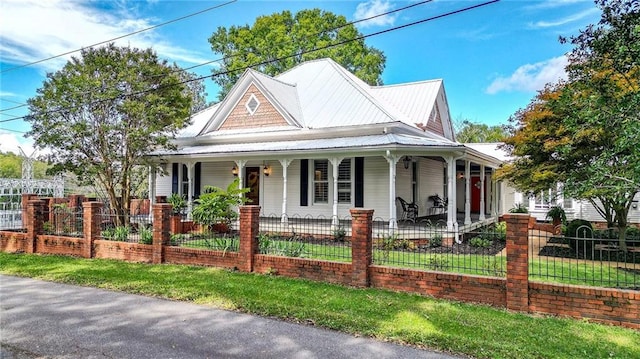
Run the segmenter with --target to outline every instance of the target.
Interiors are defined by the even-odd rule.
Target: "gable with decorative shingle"
[[[253,84],[251,84],[224,121],[219,128],[219,130],[244,129],[283,126],[289,126],[289,124],[282,115],[258,88]]]

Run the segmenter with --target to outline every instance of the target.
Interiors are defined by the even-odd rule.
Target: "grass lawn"
[[[593,261],[579,261],[568,259],[558,259],[549,257],[544,259],[531,259],[529,265],[530,279],[539,281],[592,286],[635,288],[640,287],[640,272],[625,271],[609,265],[605,262]],[[506,277],[506,260],[504,256],[466,254],[465,255],[429,253],[413,251],[387,250],[375,249],[373,254],[374,264],[420,270],[433,270],[465,274]],[[269,254],[278,255],[295,252],[297,257],[345,262],[351,262],[351,247],[342,245],[330,245],[313,243],[291,242],[279,240],[270,240],[271,248]],[[224,238],[212,238],[187,241],[181,246],[193,248],[202,248],[214,250],[237,251],[238,239]]]
[[[359,335],[468,355],[479,358],[640,358],[640,332],[627,329],[575,320],[524,315],[484,306],[445,301],[409,294],[373,289],[360,289],[274,276],[240,273],[212,268],[171,265],[132,264],[118,261],[51,256],[0,253],[0,273],[41,279],[193,302],[233,310],[307,323]]]

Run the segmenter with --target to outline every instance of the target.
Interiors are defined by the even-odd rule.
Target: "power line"
[[[434,0],[426,0],[418,2],[409,5],[365,18],[346,23],[342,25],[332,28],[323,30],[309,36],[307,38],[312,38],[328,32],[334,31],[345,27],[370,20],[402,11],[421,5],[432,2]],[[209,64],[240,56],[242,54],[235,54],[233,55],[209,61],[186,68],[181,68],[176,70],[170,71],[170,73],[186,71]],[[1,120],[0,123],[13,121],[21,119],[27,116],[19,117],[15,117],[5,120]],[[26,104],[23,105],[5,109],[0,111],[0,112],[24,106],[29,106]],[[198,78],[193,81],[199,80],[207,77]],[[158,76],[166,76],[166,74],[161,75],[155,75]],[[217,76],[215,73],[212,77]]]
[[[0,71],[0,73],[4,73],[16,70],[22,68],[30,66],[47,61],[53,59],[71,54],[82,50],[85,48],[89,48],[107,43],[144,32],[150,30],[163,26],[195,16],[221,7],[228,5],[237,1],[238,0],[231,0],[224,3],[201,10],[197,12],[193,13],[174,19],[143,29],[139,30],[123,35],[107,40],[103,41],[78,49],[70,51],[43,59],[28,63],[13,67]]]
[[[267,60],[236,69],[218,72],[211,75],[198,77],[173,84],[160,86],[149,89],[126,94],[121,94],[114,97],[99,100],[86,104],[91,105],[126,97],[140,95],[149,92],[158,90],[169,86],[173,86],[179,84],[184,84],[205,79],[211,77],[215,77],[246,70],[255,67],[264,65],[273,62],[281,61],[290,58],[300,56],[305,54],[343,45],[347,43],[383,34],[435,20],[486,6],[501,1],[499,0],[491,0],[482,3],[451,11],[445,13],[391,28],[345,40],[318,48],[302,51],[275,59]],[[44,115],[66,110],[62,108],[43,112],[41,115]],[[21,119],[25,119],[31,115],[26,115],[5,121],[11,121]]]
[[[8,131],[18,133],[26,134],[28,132],[22,131],[21,131],[5,128],[0,128],[0,131]]]
[[[352,25],[362,22],[368,21],[376,18],[388,15],[421,5],[432,2],[434,0],[426,0],[418,2],[399,8],[382,13],[358,20],[346,23],[342,25],[332,28],[321,31],[311,35],[307,38],[312,38],[328,32],[333,31]],[[224,61],[224,60],[240,56],[240,54],[235,54],[237,55],[233,55],[209,61],[181,69],[185,71],[189,70],[216,62]]]
[[[8,108],[2,109],[0,109],[0,112],[8,111],[11,110],[23,107],[28,106],[27,104],[22,104],[20,105]]]

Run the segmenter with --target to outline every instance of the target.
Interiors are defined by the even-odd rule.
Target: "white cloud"
[[[133,11],[119,11],[105,12],[89,6],[92,2],[82,3],[64,0],[2,0],[2,10],[0,14],[0,51],[4,61],[19,64],[29,63],[91,45],[149,27],[160,22],[156,19],[144,18],[137,18]],[[198,63],[207,61],[204,55],[182,48],[159,37],[155,31],[151,30],[115,41],[119,46],[128,45],[140,48],[152,47],[161,57],[171,60]],[[37,66],[48,71],[59,69],[72,55],[68,55],[41,63]]]
[[[533,29],[537,29],[555,27],[565,25],[582,19],[593,15],[600,12],[600,10],[596,8],[591,8],[581,12],[562,18],[552,21],[539,21],[534,23],[530,23],[528,26]]]
[[[392,5],[389,1],[383,0],[369,0],[365,2],[359,3],[353,16],[355,20],[360,20],[375,16],[392,10]],[[357,24],[359,27],[384,26],[394,24],[397,16],[392,14],[374,18]]]
[[[527,6],[528,9],[551,9],[582,2],[585,2],[585,0],[544,0],[546,1],[541,1],[537,2],[533,5]]]
[[[527,92],[540,90],[548,83],[553,83],[566,78],[565,68],[567,64],[567,58],[564,56],[549,59],[549,60],[531,64],[526,64],[521,66],[513,73],[507,77],[499,77],[493,80],[486,90],[487,94],[494,94],[504,91],[522,91]]]
[[[0,130],[0,152],[12,152],[16,154],[20,154],[19,147],[21,147],[26,153],[28,156],[34,152],[33,141],[29,139],[27,139],[16,133],[9,132]]]

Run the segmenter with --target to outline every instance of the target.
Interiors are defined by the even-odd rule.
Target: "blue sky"
[[[599,20],[600,12],[590,0],[503,0],[484,7],[368,38],[366,43],[383,51],[388,59],[382,77],[385,85],[439,78],[443,79],[452,117],[493,125],[505,123],[516,110],[525,106],[546,83],[555,81],[564,76],[565,55],[572,46],[558,43],[558,37],[576,35],[580,29]],[[222,5],[227,1],[121,0],[99,1],[41,0],[0,0],[0,72],[0,95],[0,128],[0,151],[17,151],[18,144],[31,151],[31,141],[22,137],[29,128],[27,123],[12,118],[27,115],[27,107],[10,108],[19,106],[35,94],[45,78],[46,73],[60,69],[71,55],[8,71],[12,67],[43,59],[139,30],[217,5]],[[118,40],[117,44],[143,48],[152,47],[161,57],[185,67],[197,65],[221,57],[212,52],[207,39],[220,26],[252,24],[256,17],[286,10],[294,12],[307,8],[319,8],[342,15],[352,21],[408,5],[419,1],[362,0],[352,1],[273,1],[240,0],[189,18]],[[357,24],[362,34],[369,34],[484,2],[475,0],[436,0],[389,16]],[[210,80],[205,80],[210,101],[216,98],[218,87]],[[192,69],[198,74],[207,75],[217,68],[215,63]]]

